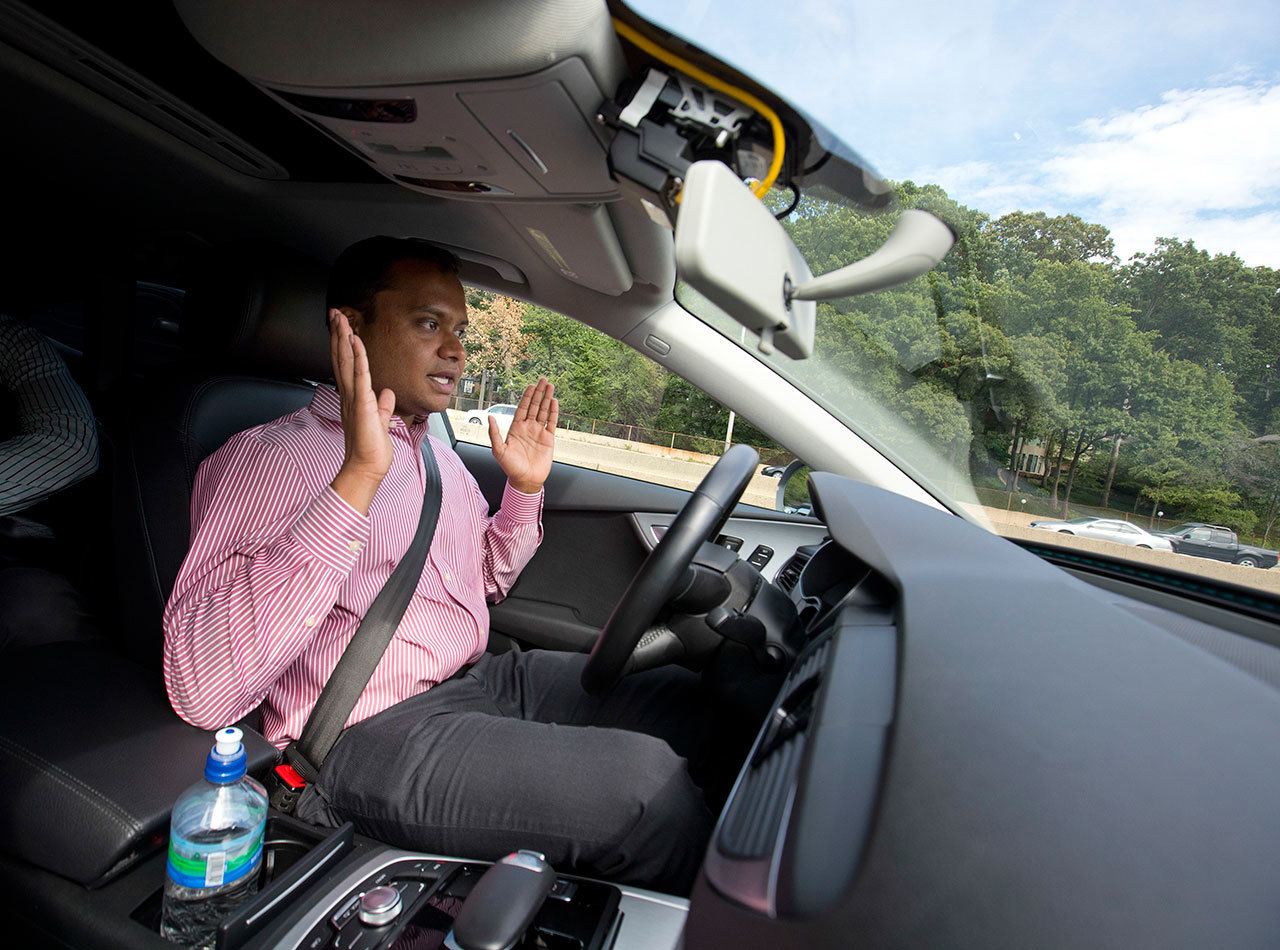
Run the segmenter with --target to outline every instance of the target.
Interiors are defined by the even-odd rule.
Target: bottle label
[[[261,861],[265,823],[255,835],[227,843],[203,844],[184,839],[177,835],[171,835],[168,854],[167,872],[170,879],[183,887],[194,888],[216,887],[232,883],[256,871]]]

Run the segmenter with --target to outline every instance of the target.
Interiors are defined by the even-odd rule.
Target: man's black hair
[[[360,312],[367,322],[374,320],[374,296],[389,286],[389,273],[395,264],[406,260],[419,261],[435,267],[448,275],[457,276],[459,269],[459,259],[449,251],[419,239],[374,236],[355,243],[344,250],[335,261],[329,275],[326,299],[326,324],[328,310],[349,306]]]

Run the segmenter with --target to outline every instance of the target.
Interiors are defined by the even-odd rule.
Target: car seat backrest
[[[124,649],[141,662],[158,667],[161,656],[161,614],[189,545],[191,491],[198,465],[236,433],[308,405],[314,382],[331,378],[324,303],[326,272],[321,263],[269,245],[249,244],[219,251],[188,296],[183,319],[184,366],[173,377],[138,387],[117,447],[113,511],[115,559],[121,620],[117,633]]]

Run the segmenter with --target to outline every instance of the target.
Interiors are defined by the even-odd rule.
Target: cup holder
[[[319,828],[274,811],[267,819],[258,889],[254,896],[236,908],[236,913],[221,925],[216,946],[220,950],[234,950],[274,920],[278,914],[258,918],[250,928],[247,921],[254,916],[257,908],[277,904],[276,910],[284,909],[303,891],[310,878],[315,877],[320,866],[336,863],[352,848],[354,828],[348,823],[337,829]],[[159,933],[163,895],[163,880],[156,890],[132,912],[131,918],[155,933]]]

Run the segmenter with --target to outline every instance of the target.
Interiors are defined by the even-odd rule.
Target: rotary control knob
[[[402,902],[400,894],[396,888],[384,885],[372,889],[361,896],[358,915],[362,923],[372,926],[381,926],[390,922],[398,916],[402,908]]]

